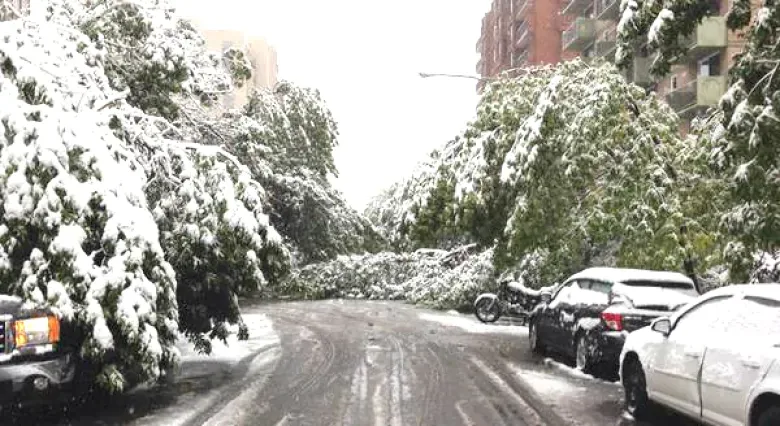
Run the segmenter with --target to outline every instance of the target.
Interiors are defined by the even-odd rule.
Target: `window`
[[[587,289],[604,294],[608,295],[613,285],[610,283],[598,281],[588,281]]]
[[[724,315],[729,301],[733,296],[720,296],[705,301],[685,313],[676,321],[672,333],[677,337],[681,337],[685,338],[697,336],[702,336],[708,333],[721,333],[725,331],[729,319]]]
[[[654,287],[676,289],[683,289],[685,290],[692,289],[695,287],[691,283],[682,281],[678,282],[670,281],[662,281],[640,280],[626,280],[622,282],[622,283],[628,286],[635,287]]]
[[[715,54],[703,60],[699,61],[699,76],[714,76],[721,75],[721,59],[720,54]]]
[[[670,88],[672,91],[677,90],[678,86],[678,76],[674,75],[670,77]]]
[[[734,297],[729,302],[727,317],[727,332],[737,338],[741,337],[754,338],[760,335],[763,340],[772,335],[776,340],[780,333],[780,303],[774,300],[752,297]],[[780,343],[775,340],[770,343]]]

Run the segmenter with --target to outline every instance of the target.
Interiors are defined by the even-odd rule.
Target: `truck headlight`
[[[26,346],[57,343],[60,339],[60,321],[54,316],[42,317],[32,318],[14,321],[13,325],[15,346],[18,348]]]

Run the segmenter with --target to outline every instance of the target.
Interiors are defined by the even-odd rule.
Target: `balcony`
[[[652,58],[646,57],[635,56],[627,73],[627,79],[634,84],[641,86],[647,86],[653,83],[649,70],[652,62]]]
[[[567,15],[571,15],[583,17],[587,15],[588,10],[593,3],[593,0],[568,0],[568,2],[564,1],[564,6],[560,14]]]
[[[529,53],[527,50],[525,50],[515,54],[512,58],[512,66],[515,67],[523,67],[528,65]]]
[[[578,17],[567,30],[564,31],[562,35],[562,46],[564,50],[581,50],[586,47],[595,40],[596,32],[596,21],[592,19],[586,18]]]
[[[529,6],[529,2],[532,0],[516,0],[514,3],[514,8],[515,20],[519,22],[523,20],[526,12]]]
[[[530,32],[527,24],[524,20],[516,27],[515,34],[515,47],[518,49],[523,49],[529,43],[530,39]]]
[[[693,60],[697,60],[716,52],[724,48],[728,45],[728,32],[726,22],[726,18],[723,16],[706,17],[697,27],[694,35],[684,40],[682,44],[689,49],[688,57]]]
[[[596,56],[612,61],[616,50],[617,31],[616,27],[610,27],[601,32],[601,33],[597,38],[595,46],[595,52]]]
[[[595,3],[594,15],[598,20],[603,21],[614,21],[618,20],[620,10],[620,0],[596,0]]]
[[[676,110],[681,117],[686,118],[692,117],[698,112],[705,110],[716,105],[727,89],[727,85],[726,76],[700,76],[695,80],[667,94],[667,100],[672,107]]]

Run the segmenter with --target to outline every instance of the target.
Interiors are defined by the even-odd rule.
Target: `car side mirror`
[[[549,304],[551,300],[552,296],[552,293],[548,291],[542,291],[540,294],[541,299],[541,303],[545,304]]]
[[[664,336],[668,336],[670,333],[672,328],[670,319],[665,317],[661,317],[653,321],[651,325],[651,329],[656,332],[663,334]]]

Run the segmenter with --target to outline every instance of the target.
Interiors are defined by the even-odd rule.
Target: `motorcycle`
[[[527,325],[529,312],[541,301],[541,292],[532,290],[527,288],[518,282],[508,280],[501,282],[498,293],[484,293],[477,297],[474,303],[475,313],[478,319],[484,323],[492,323],[496,321],[503,315],[510,315],[519,319],[522,325]]]

